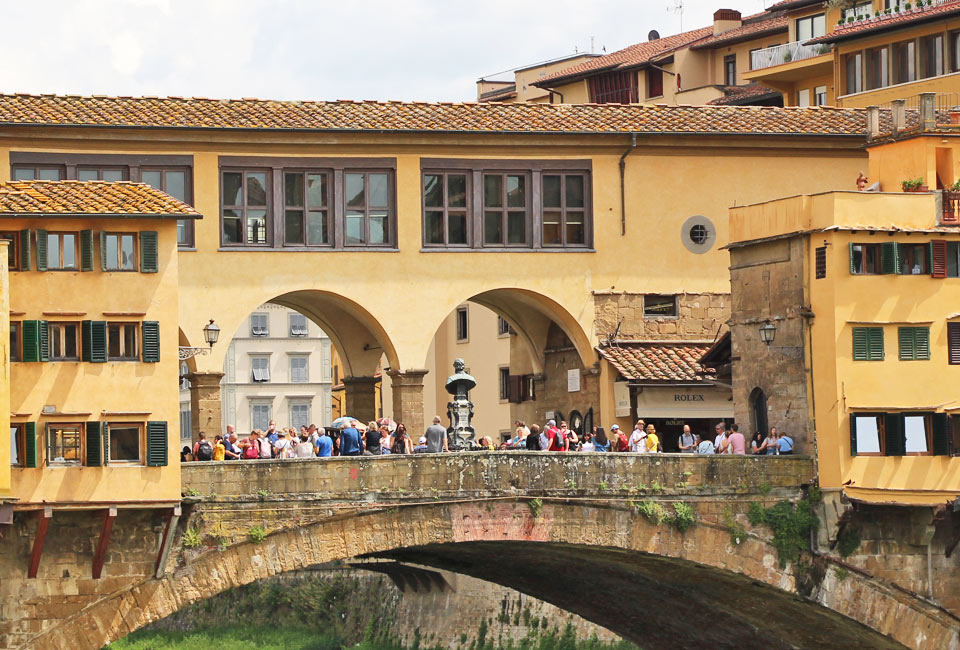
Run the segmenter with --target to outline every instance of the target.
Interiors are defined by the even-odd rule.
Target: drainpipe
[[[619,161],[620,185],[621,211],[621,235],[625,237],[626,226],[625,203],[625,158],[637,147],[637,137],[636,133],[631,133],[631,144],[623,154]]]
[[[558,103],[563,104],[564,102],[564,97],[562,92],[549,88],[542,88],[550,94],[550,103],[553,104],[553,96],[558,94],[560,102]]]

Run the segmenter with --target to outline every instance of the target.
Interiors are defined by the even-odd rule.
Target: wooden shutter
[[[144,273],[154,273],[158,272],[158,235],[156,231],[140,231],[140,271]]]
[[[947,322],[948,340],[948,356],[949,364],[954,365],[960,365],[960,322]]]
[[[930,243],[929,255],[931,262],[931,273],[934,278],[943,278],[947,277],[947,242],[944,240],[935,240]]]
[[[95,321],[85,320],[81,322],[82,360],[87,362],[100,363],[105,363],[107,360],[107,323],[104,321]]]
[[[899,327],[898,334],[899,356],[900,360],[913,360],[916,358],[914,334],[914,328],[908,327]]]
[[[106,231],[101,231],[99,239],[100,239],[100,255],[101,271],[107,271],[107,254],[106,235]]]
[[[109,427],[108,423],[104,423],[101,427],[101,432],[103,465],[105,466],[109,464]]]
[[[39,357],[39,361],[45,362],[49,361],[49,333],[48,322],[45,320],[39,320],[38,322]]]
[[[904,420],[902,414],[893,414],[887,413],[885,417],[884,425],[885,429],[885,447],[887,456],[905,456],[905,443]]]
[[[47,230],[36,230],[36,271],[47,271]]]
[[[151,421],[146,424],[147,436],[147,466],[166,466],[168,462],[167,422],[155,421]]]
[[[38,466],[37,447],[37,435],[35,422],[27,422],[24,427],[25,431],[24,437],[25,443],[25,453],[24,466],[28,468],[35,468]]]
[[[20,230],[20,250],[19,271],[29,271],[31,267],[31,244],[30,229]]]
[[[900,327],[898,331],[900,360],[928,360],[930,357],[929,338],[929,328],[925,327]]]
[[[899,267],[898,246],[896,242],[886,242],[881,244],[882,274],[895,274],[899,272]]]
[[[867,358],[870,360],[884,360],[884,329],[880,327],[867,328],[868,348],[868,354]]]
[[[869,329],[861,327],[853,327],[853,360],[868,360],[868,335]]]
[[[96,421],[92,421],[85,424],[85,440],[86,446],[85,461],[85,465],[91,467],[103,465],[103,457],[101,439],[102,434],[101,430],[106,428],[106,424]]]
[[[517,375],[508,375],[508,402],[515,403],[521,403],[521,376]]]
[[[159,322],[153,321],[144,321],[141,326],[142,330],[142,358],[143,362],[152,363],[160,362]]]
[[[82,230],[80,233],[80,267],[81,271],[93,271],[93,239],[91,230]]]
[[[850,433],[850,452],[851,456],[857,456],[857,441],[856,420],[856,416],[852,414],[849,415]]]
[[[933,413],[933,455],[949,455],[950,451],[949,436],[949,423],[947,414],[943,413]]]
[[[849,242],[848,247],[849,254],[850,274],[857,274],[855,269],[854,254],[854,244]]]
[[[21,325],[22,351],[22,360],[25,362],[36,362],[40,361],[40,352],[39,321],[35,320],[24,320]]]

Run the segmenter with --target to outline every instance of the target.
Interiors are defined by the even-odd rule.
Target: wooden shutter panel
[[[930,360],[929,332],[929,327],[915,327],[914,330],[914,349],[915,359],[920,360]]]
[[[21,325],[22,351],[22,360],[25,362],[36,362],[40,361],[40,352],[39,321],[33,320],[24,320]]]
[[[849,242],[848,246],[849,254],[850,274],[856,274],[855,268],[854,257],[854,244]]]
[[[35,468],[38,466],[37,447],[37,435],[35,422],[27,422],[25,425],[25,453],[24,466],[28,468]]]
[[[47,271],[47,230],[36,230],[36,271]]]
[[[168,462],[167,422],[151,421],[147,423],[147,466],[166,466]]]
[[[521,403],[521,376],[517,375],[509,375],[508,380],[508,402],[515,403]]]
[[[943,278],[947,277],[947,242],[944,240],[935,240],[930,243],[929,255],[931,262],[931,273],[934,278]]]
[[[853,327],[853,360],[868,360],[868,329],[860,327]]]
[[[82,230],[80,233],[80,267],[81,271],[93,271],[93,239],[91,230]]]
[[[850,433],[850,452],[851,456],[857,456],[857,443],[856,420],[856,416],[852,414],[849,415]]]
[[[107,256],[106,235],[106,231],[101,231],[99,239],[100,239],[100,257],[101,271],[107,271]]]
[[[947,413],[933,413],[933,455],[949,455],[950,451],[949,446],[949,425]]]
[[[158,272],[158,235],[156,231],[140,231],[140,271],[144,273],[154,273]]]
[[[93,321],[85,320],[81,322],[82,360],[87,362],[100,363],[105,363],[107,360],[107,323],[104,321]]]
[[[881,244],[882,274],[896,274],[899,270],[898,247],[897,242],[886,242]]]
[[[899,356],[900,360],[914,360],[916,356],[914,334],[914,328],[906,327],[900,327],[898,330],[898,338]]]
[[[885,415],[885,443],[887,456],[905,456],[905,441],[904,422],[902,414],[888,414]]]
[[[141,326],[143,343],[142,348],[142,362],[155,363],[160,362],[159,322],[154,321],[144,321]]]
[[[39,361],[45,362],[49,361],[49,335],[48,322],[44,320],[39,320],[38,322],[39,357]]]
[[[948,336],[948,360],[950,365],[960,365],[960,322],[947,322]]]
[[[31,244],[30,229],[20,230],[20,258],[19,271],[29,271],[31,267]]]
[[[884,329],[881,327],[867,328],[868,344],[868,354],[867,358],[870,360],[884,360]]]
[[[105,424],[97,421],[92,421],[85,424],[85,440],[86,444],[85,465],[91,467],[103,465],[103,460],[101,438],[101,430],[106,428]]]

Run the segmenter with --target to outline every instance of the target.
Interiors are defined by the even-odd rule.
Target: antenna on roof
[[[683,13],[684,11],[683,0],[672,0],[672,6],[667,6],[667,12],[670,13],[678,14],[680,18],[680,32],[684,31],[683,30]]]
[[[594,36],[590,36],[590,53],[593,54],[595,53],[594,40]]]

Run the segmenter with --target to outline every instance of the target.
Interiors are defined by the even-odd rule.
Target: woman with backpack
[[[395,431],[391,439],[390,449],[392,454],[412,454],[412,442],[407,434],[405,426],[401,423],[398,423]]]
[[[199,432],[199,440],[195,444],[193,450],[193,459],[199,461],[208,461],[213,460],[213,447],[207,439],[205,432]]]

